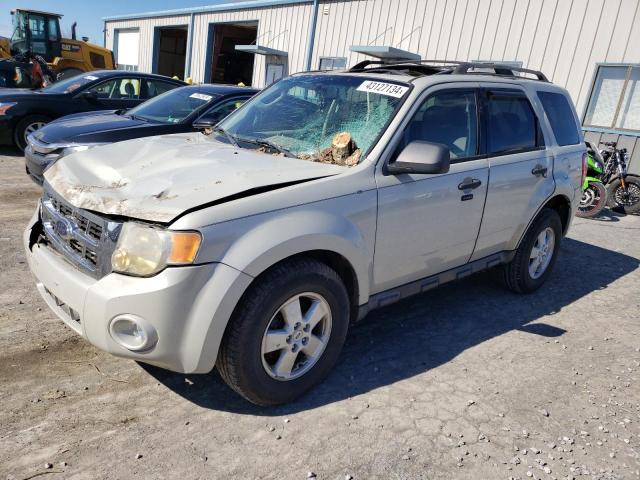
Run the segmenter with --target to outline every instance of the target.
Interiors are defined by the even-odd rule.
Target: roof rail
[[[540,71],[513,66],[503,63],[481,62],[472,62],[434,59],[432,60],[419,60],[395,61],[391,62],[382,60],[366,60],[358,63],[347,70],[350,72],[361,72],[367,70],[367,67],[374,66],[372,70],[398,69],[404,67],[421,67],[434,69],[423,74],[441,73],[460,74],[483,74],[512,77],[516,76],[514,72],[521,72],[535,76],[537,80],[549,83],[548,78]],[[473,72],[472,69],[491,69],[494,73],[480,72]]]
[[[540,71],[524,68],[512,66],[508,64],[485,62],[461,62],[452,70],[451,74],[464,74],[475,73],[468,71],[472,69],[493,69],[495,75],[508,76],[515,76],[513,71],[525,73],[535,76],[538,80],[549,83],[548,78]],[[485,72],[476,72],[479,73],[487,73]]]

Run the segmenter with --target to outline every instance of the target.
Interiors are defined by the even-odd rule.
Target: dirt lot
[[[504,291],[483,274],[375,313],[352,329],[340,365],[324,384],[296,403],[275,409],[257,408],[236,397],[215,374],[188,377],[110,357],[80,339],[50,313],[36,291],[24,259],[20,237],[40,193],[24,174],[22,158],[4,149],[0,163],[0,478],[23,479],[46,473],[46,479],[212,478],[317,479],[385,479],[634,478],[640,478],[640,270],[640,217],[611,216],[597,221],[576,220],[550,282],[533,296],[518,296]]]

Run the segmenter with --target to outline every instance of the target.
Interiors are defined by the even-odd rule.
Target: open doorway
[[[161,75],[165,75],[171,77],[176,76],[181,79],[184,79],[185,71],[186,54],[188,31],[188,27],[186,26],[175,26],[158,28],[156,34],[158,35],[157,48],[157,59],[155,72]]]
[[[242,83],[248,86],[252,83],[254,63],[254,54],[235,50],[235,45],[246,45],[255,44],[257,37],[257,22],[249,23],[217,24],[213,25],[213,48],[211,54],[211,75],[209,80],[213,83],[220,83],[235,84]]]

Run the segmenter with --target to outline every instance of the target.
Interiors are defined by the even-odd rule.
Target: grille
[[[76,208],[46,187],[41,203],[41,216],[45,237],[53,248],[63,255],[73,265],[96,278],[100,278],[110,272],[110,260],[122,223],[114,222],[85,210]]]

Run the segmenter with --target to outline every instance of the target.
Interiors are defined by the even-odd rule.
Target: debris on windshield
[[[330,147],[323,149],[316,155],[301,155],[299,158],[316,162],[341,165],[342,166],[353,166],[358,164],[361,155],[361,151],[356,144],[349,132],[340,132],[334,136]]]

